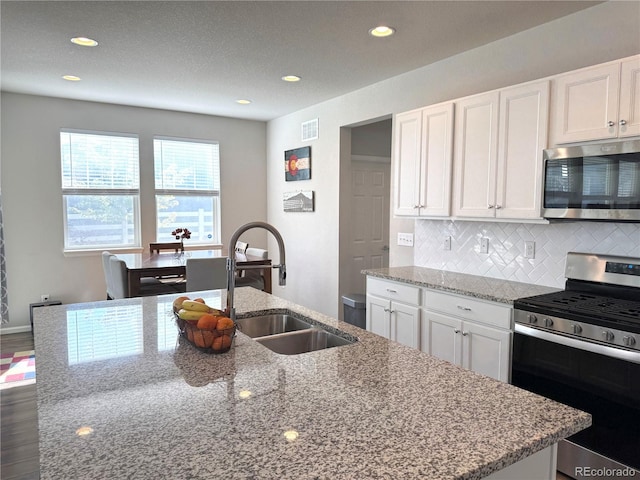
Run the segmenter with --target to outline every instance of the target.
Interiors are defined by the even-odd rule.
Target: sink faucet
[[[269,224],[262,222],[250,222],[238,228],[233,234],[230,240],[229,245],[230,252],[227,261],[227,274],[228,278],[227,287],[227,308],[230,318],[235,321],[236,317],[234,303],[235,275],[237,268],[235,256],[233,249],[240,236],[245,232],[253,228],[262,228],[272,233],[278,243],[279,251],[279,264],[271,266],[279,269],[279,285],[284,286],[286,283],[285,247],[282,237],[276,228]],[[265,265],[257,265],[255,266],[244,266],[243,269],[264,269]]]

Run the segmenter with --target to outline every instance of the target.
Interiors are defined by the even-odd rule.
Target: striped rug
[[[35,352],[32,350],[4,353],[0,353],[0,390],[8,388],[32,384],[36,382]]]

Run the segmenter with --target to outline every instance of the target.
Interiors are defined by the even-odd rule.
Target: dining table
[[[147,252],[116,255],[126,263],[128,278],[128,297],[141,297],[141,279],[147,277],[162,277],[175,276],[186,278],[186,261],[190,258],[210,258],[223,256],[222,250],[193,250],[181,252],[167,252],[153,253]],[[264,291],[272,294],[271,266],[273,260],[244,254],[239,252],[235,252],[236,265],[238,270],[247,267],[257,268],[264,277]],[[265,267],[260,270],[260,266]]]

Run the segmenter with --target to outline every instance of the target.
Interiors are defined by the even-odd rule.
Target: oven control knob
[[[622,340],[624,345],[630,347],[634,346],[636,344],[636,340],[635,337],[631,336],[623,336]]]
[[[613,341],[614,337],[614,336],[613,332],[607,330],[603,330],[602,332],[602,336],[605,341]]]
[[[544,326],[547,327],[552,327],[553,325],[553,320],[550,318],[544,318]]]
[[[529,324],[533,324],[537,323],[537,319],[536,315],[530,314],[527,315],[527,320]]]
[[[571,324],[572,333],[577,334],[583,333],[582,332],[582,326],[578,324]]]

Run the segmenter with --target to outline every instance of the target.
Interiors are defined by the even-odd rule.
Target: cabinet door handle
[[[613,127],[615,124],[616,123],[612,121],[608,121],[608,125],[609,127]]]
[[[623,120],[620,120],[619,124],[622,126],[626,125],[627,121],[626,123],[626,120],[622,119]]]
[[[464,311],[469,311],[473,310],[471,308],[459,305],[457,305],[457,308]]]
[[[493,209],[495,206],[491,204],[489,204],[487,208],[489,209]]]
[[[464,336],[468,336],[469,332],[467,332],[463,331],[462,334]]]
[[[454,329],[454,333],[457,334],[461,332],[459,329]]]
[[[393,289],[392,289],[387,288],[386,291],[389,293],[395,293],[393,294],[397,293],[397,290]]]
[[[503,207],[501,205],[497,205],[496,204],[495,209],[500,209]]]

